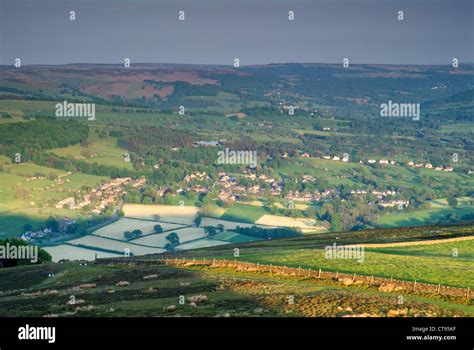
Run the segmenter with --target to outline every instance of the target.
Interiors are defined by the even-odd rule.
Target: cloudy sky
[[[347,56],[352,63],[437,64],[449,64],[454,56],[462,62],[474,62],[474,0],[127,0],[0,0],[0,64],[11,64],[16,57],[22,58],[22,64],[107,63],[122,63],[127,56],[133,62],[219,64],[232,64],[233,58],[238,57],[242,65],[293,62],[339,63]],[[76,21],[69,21],[69,10],[76,10]],[[186,21],[178,21],[179,10],[185,10]],[[288,21],[289,10],[295,11],[295,21]],[[404,11],[404,21],[397,21],[398,10]]]

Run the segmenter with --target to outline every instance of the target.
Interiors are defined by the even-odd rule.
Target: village
[[[259,174],[253,169],[246,169],[242,174],[229,174],[223,171],[219,172],[216,180],[212,180],[211,176],[205,172],[196,172],[186,175],[178,185],[178,189],[173,190],[166,186],[159,188],[156,192],[157,197],[164,197],[169,194],[174,195],[185,195],[193,192],[199,195],[204,195],[212,191],[217,192],[217,199],[223,203],[229,204],[253,198],[273,198],[277,200],[282,199],[289,203],[316,203],[329,202],[337,197],[344,198],[345,195],[335,188],[316,189],[312,188],[300,191],[296,190],[285,190],[285,184],[283,179],[265,174]],[[101,214],[109,207],[120,202],[127,193],[127,189],[134,189],[141,192],[146,183],[146,178],[133,179],[129,177],[117,178],[104,182],[97,187],[75,191],[67,197],[55,203],[55,208],[62,209],[81,210],[96,214]],[[392,188],[388,190],[368,189],[352,189],[345,194],[367,198],[367,205],[377,205],[384,208],[405,208],[410,204],[409,200],[401,198],[400,191]],[[369,159],[357,163],[362,164],[388,166],[405,166],[413,168],[423,168],[438,171],[451,172],[455,170],[450,166],[442,165],[434,166],[431,162],[419,163],[409,160],[403,163],[387,159]],[[26,241],[42,240],[52,234],[51,228],[46,227],[39,230],[25,232],[22,237]],[[346,163],[350,162],[348,154],[338,155],[324,155],[320,157],[313,156],[306,152],[300,152],[299,157],[304,158],[318,158],[331,161]],[[60,232],[67,232],[68,226],[76,224],[76,220],[64,218],[58,221]],[[301,175],[299,181],[303,184],[313,184],[318,178],[312,175]],[[67,177],[72,174],[69,172],[54,178],[57,185],[68,182]],[[216,147],[220,142],[206,141],[199,141],[194,146]],[[282,154],[281,158],[287,158],[289,154]],[[36,180],[33,178],[26,181]]]
[[[388,165],[401,166],[405,165],[405,166],[413,168],[421,168],[432,169],[437,171],[441,171],[450,172],[454,171],[453,167],[449,166],[442,165],[436,166],[429,162],[423,163],[416,163],[410,160],[403,163],[399,163],[395,160],[381,159],[378,160],[374,159],[367,159],[366,163],[371,164]],[[338,155],[333,156],[327,155],[322,156],[321,159],[336,161],[349,162],[349,157],[346,152],[342,157]],[[309,153],[305,152],[301,154],[301,157],[306,158],[310,158],[311,156]],[[359,163],[364,165],[364,161],[360,160]]]
[[[245,197],[275,197],[275,199],[282,198],[289,202],[296,202],[313,203],[330,201],[334,197],[341,194],[335,189],[331,189],[307,191],[302,192],[294,190],[284,191],[284,180],[262,174],[257,174],[248,169],[244,174],[236,175],[231,175],[221,171],[218,175],[218,180],[210,185],[207,185],[211,179],[209,175],[204,172],[197,172],[186,176],[175,194],[183,194],[190,192],[195,192],[199,194],[205,194],[209,192],[214,188],[218,188],[218,199],[223,202],[229,203],[238,201]],[[409,201],[397,198],[400,194],[399,191],[393,190],[379,191],[374,189],[372,190],[351,190],[349,194],[362,196],[367,195],[373,195],[377,200],[369,204],[379,204],[384,207],[393,207],[404,208],[409,205]],[[302,175],[301,183],[311,183],[315,181],[316,177],[309,175]],[[166,188],[163,188],[158,191],[158,195],[163,196],[168,193],[174,194],[172,191]],[[240,181],[244,179],[247,181]]]
[[[100,214],[105,211],[108,207],[119,203],[123,195],[127,193],[126,186],[130,186],[136,189],[144,185],[147,181],[143,178],[138,179],[124,178],[117,178],[110,181],[106,182],[84,194],[75,191],[74,196],[68,197],[56,203],[55,207],[58,209],[69,209],[76,210],[87,209],[96,214]],[[68,228],[76,224],[77,220],[65,217],[55,221],[53,224],[47,222],[45,227],[35,230],[28,230],[20,237],[27,242],[34,242],[39,240],[43,240],[55,235],[62,235],[71,231]],[[70,171],[55,181],[61,183],[65,177],[71,174]]]
[[[79,210],[89,206],[92,213],[100,214],[109,205],[116,203],[126,193],[125,186],[129,185],[134,188],[138,188],[145,184],[146,180],[142,178],[135,180],[128,178],[116,178],[99,186],[99,187],[91,189],[87,194],[80,194],[76,193],[76,197],[72,196],[64,199],[56,203],[55,207],[59,209],[67,208],[68,209]],[[79,201],[77,197],[80,197]]]

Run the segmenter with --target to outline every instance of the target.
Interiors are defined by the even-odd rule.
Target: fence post
[[[338,277],[338,271],[336,271],[336,277],[335,277],[337,281]]]
[[[373,275],[372,275],[370,280],[369,285],[371,285],[373,281]]]
[[[440,292],[440,284],[438,285],[437,294],[441,293]]]
[[[415,292],[416,288],[416,283],[417,283],[415,279],[414,283],[414,287],[413,289]]]
[[[311,268],[309,268],[308,273],[308,277],[312,276],[311,275]]]
[[[470,292],[470,288],[468,285],[466,297],[469,297]]]
[[[353,277],[353,281],[355,281],[356,275],[356,273],[354,273]]]
[[[321,269],[319,269],[318,278],[320,278],[321,274]]]

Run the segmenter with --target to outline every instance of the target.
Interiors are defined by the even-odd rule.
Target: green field
[[[470,123],[458,123],[454,124],[451,124],[442,126],[441,131],[441,132],[448,133],[454,132],[459,133],[457,132],[466,133],[473,133],[474,131],[474,126]]]
[[[266,214],[270,214],[270,210],[265,207],[258,207],[250,205],[238,204],[234,204],[225,212],[221,219],[230,221],[234,221],[246,223],[254,223],[262,216]]]
[[[220,240],[230,243],[238,243],[249,242],[253,241],[258,240],[257,238],[243,235],[233,232],[222,232],[212,237],[213,239]]]
[[[64,177],[64,182],[59,184],[53,180],[48,179],[49,174],[53,173],[60,176],[66,173],[61,170],[40,166],[30,163],[8,165],[4,167],[5,172],[0,172],[0,181],[3,185],[0,189],[0,237],[14,236],[18,236],[24,233],[23,225],[27,224],[31,224],[34,229],[41,228],[47,218],[52,215],[59,217],[67,217],[74,218],[82,215],[80,211],[65,209],[59,209],[55,208],[55,203],[60,200],[72,195],[72,191],[78,191],[83,186],[93,187],[99,185],[101,180],[106,178],[98,176],[76,173],[71,174]],[[27,191],[27,198],[17,196],[19,190]],[[36,175],[45,176],[47,179],[27,180]]]
[[[317,269],[321,268],[327,271],[353,273],[406,280],[463,287],[474,288],[474,275],[466,273],[474,263],[474,241],[465,241],[390,248],[369,248],[365,249],[363,262],[358,262],[354,259],[325,259],[325,247],[335,244],[339,245],[414,240],[436,238],[447,238],[462,234],[473,235],[469,225],[460,229],[447,227],[436,230],[424,227],[416,228],[381,230],[363,231],[333,234],[321,234],[309,235],[302,238],[284,239],[243,244],[238,244],[240,251],[240,259],[250,262]],[[211,248],[207,251],[202,250],[182,253],[186,256],[214,258],[234,259],[232,247],[223,247]],[[453,257],[453,248],[457,248],[458,256]]]
[[[50,152],[63,157],[84,160],[91,163],[95,162],[102,165],[116,166],[120,168],[133,169],[132,162],[124,162],[124,155],[127,151],[119,148],[116,144],[116,139],[110,137],[104,138],[99,138],[94,131],[96,130],[100,130],[100,128],[95,128],[91,131],[90,144],[87,146],[82,146],[78,144],[62,148],[52,149]]]
[[[380,217],[376,222],[376,223],[382,227],[402,227],[420,225],[434,223],[450,214],[456,215],[460,218],[464,215],[474,213],[474,206],[469,205],[472,199],[464,198],[460,198],[458,206],[455,208],[449,207],[445,199],[439,199],[430,202],[431,208],[423,210],[418,210],[410,212],[394,213],[389,213]]]
[[[429,283],[474,288],[474,275],[465,273],[469,266],[474,266],[474,241],[440,244],[420,246],[415,249],[404,247],[393,249],[366,249],[363,263],[352,260],[337,259],[331,260],[325,258],[325,251],[321,249],[307,249],[289,252],[284,250],[265,253],[242,253],[244,259],[249,261],[270,264],[291,266],[325,270],[376,276]],[[457,258],[453,258],[453,248],[457,248],[460,252]]]

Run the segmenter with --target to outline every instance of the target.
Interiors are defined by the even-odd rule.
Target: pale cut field
[[[202,228],[197,228],[194,227],[190,228],[184,228],[172,231],[177,234],[181,243],[187,242],[193,240],[201,239],[207,237],[207,235]],[[139,244],[143,244],[158,247],[164,247],[168,242],[165,237],[172,232],[167,232],[168,233],[156,234],[139,238],[132,241],[131,242]]]
[[[191,224],[198,213],[198,208],[191,206],[183,206],[153,205],[131,204],[127,204],[123,206],[123,210],[126,217],[162,221],[166,221],[174,223]],[[158,214],[159,219],[155,218]]]
[[[63,245],[42,248],[49,253],[52,257],[52,262],[57,262],[62,259],[77,260],[86,260],[90,261],[95,260],[96,253],[98,258],[102,258],[119,257],[124,255],[115,254],[107,252],[99,251],[78,247],[63,244]]]
[[[158,224],[162,227],[164,231],[181,228],[183,225],[172,224],[155,222],[151,221],[143,221],[138,219],[122,218],[121,219],[109,225],[103,227],[98,230],[93,232],[96,235],[103,237],[125,240],[123,233],[127,231],[132,231],[138,229],[142,231],[144,235],[149,234],[154,232],[154,226]]]
[[[303,232],[318,231],[327,230],[322,226],[316,226],[316,220],[312,219],[296,218],[285,217],[265,214],[260,218],[256,222],[256,224],[272,226],[287,227],[296,227],[302,229]]]
[[[227,242],[216,240],[209,238],[204,238],[206,239],[202,239],[195,241],[194,241],[187,243],[181,244],[176,247],[177,250],[186,250],[202,248],[214,246],[225,245],[230,243]]]
[[[76,245],[85,245],[93,248],[95,247],[99,249],[107,249],[112,250],[118,252],[125,252],[125,249],[129,249],[131,254],[136,255],[140,255],[156,253],[161,253],[165,251],[159,248],[151,247],[145,247],[141,246],[131,243],[125,242],[121,242],[101,237],[91,235],[87,235],[78,239],[68,241],[68,243]]]

